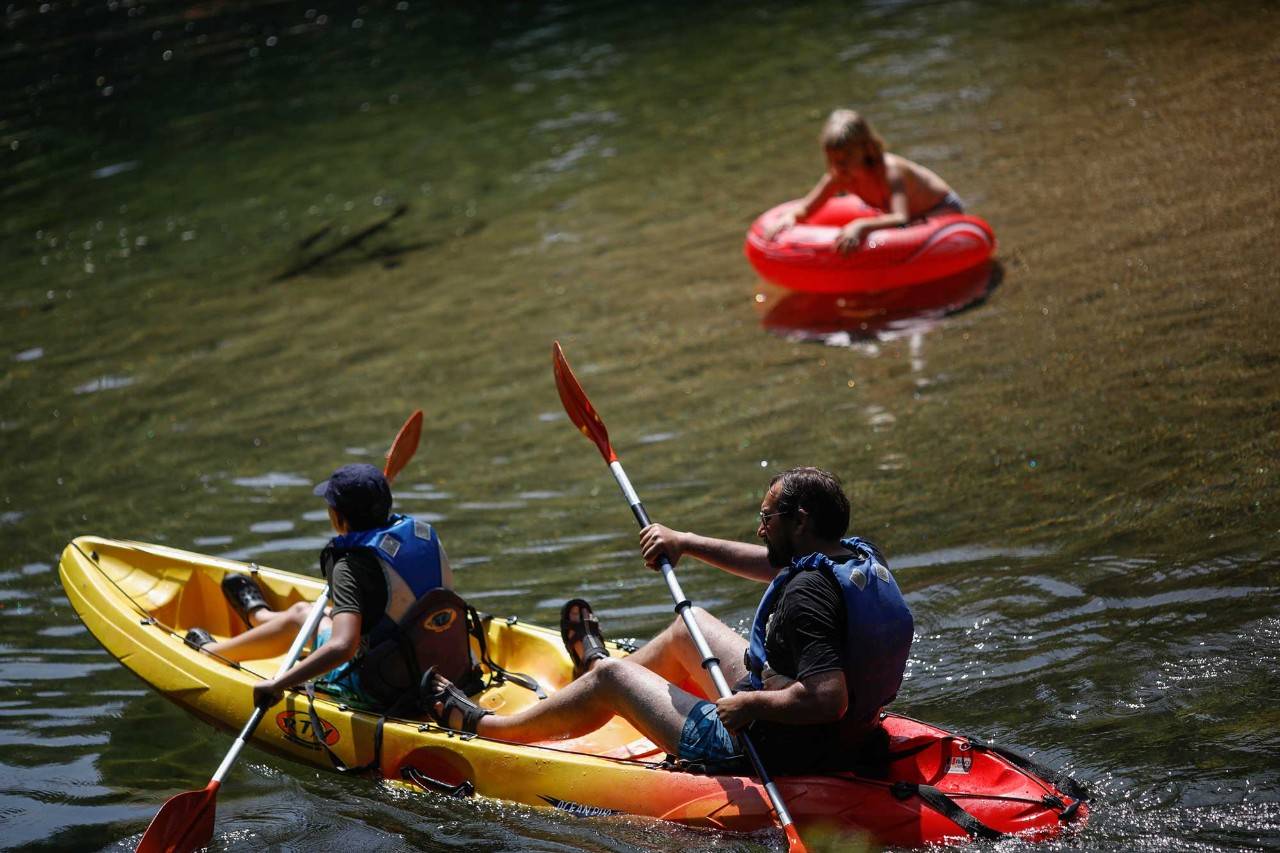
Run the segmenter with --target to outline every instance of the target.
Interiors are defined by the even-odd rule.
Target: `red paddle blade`
[[[617,462],[618,457],[611,446],[605,425],[592,406],[572,371],[557,340],[553,345],[553,358],[555,379],[560,398],[568,416],[582,434],[594,442],[607,463]]]
[[[216,795],[221,783],[212,780],[204,790],[181,793],[169,799],[155,816],[136,848],[137,853],[189,853],[207,847],[212,839],[216,806]]]
[[[788,847],[789,853],[807,853],[807,849],[803,843],[794,824],[789,824],[784,827],[784,831],[788,842]]]
[[[384,474],[389,483],[393,482],[396,477],[416,452],[419,443],[422,427],[423,413],[420,409],[413,412],[400,429],[387,453]]]

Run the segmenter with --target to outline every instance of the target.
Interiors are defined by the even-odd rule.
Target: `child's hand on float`
[[[796,209],[791,209],[782,214],[769,226],[764,231],[764,237],[768,240],[772,240],[781,232],[789,229],[795,225],[798,219]]]
[[[855,222],[845,226],[841,229],[835,241],[835,247],[838,252],[846,254],[856,250],[861,243],[864,232],[859,223]]]

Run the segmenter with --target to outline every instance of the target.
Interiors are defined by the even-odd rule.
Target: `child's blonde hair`
[[[854,110],[846,109],[837,109],[830,114],[820,135],[820,141],[825,150],[843,150],[858,144],[867,143],[873,148],[878,159],[884,153],[884,141],[863,116]]]

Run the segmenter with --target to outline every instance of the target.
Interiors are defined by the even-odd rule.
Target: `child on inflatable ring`
[[[867,233],[879,229],[899,226],[942,213],[964,213],[964,205],[960,198],[942,178],[924,166],[886,151],[881,138],[862,115],[850,109],[837,109],[830,114],[820,135],[828,166],[827,171],[805,197],[795,207],[778,218],[763,235],[769,239],[798,223],[803,223],[829,199],[841,193],[854,193],[868,204],[885,212],[878,215],[856,219],[842,228],[835,245],[839,252],[846,253],[856,250]]]

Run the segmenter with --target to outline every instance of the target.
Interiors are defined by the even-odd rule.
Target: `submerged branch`
[[[409,209],[408,204],[401,204],[392,213],[382,220],[359,231],[332,247],[303,260],[275,277],[273,281],[280,282],[304,273],[342,253],[357,247],[370,237],[388,228],[397,219],[404,215]],[[299,243],[299,249],[304,251],[312,246],[332,230],[332,225],[327,225]]]

